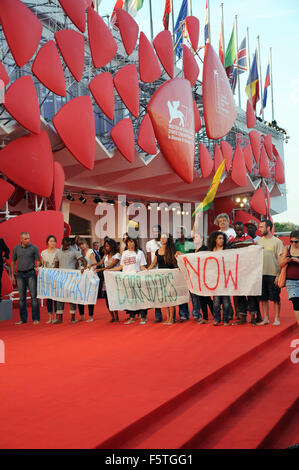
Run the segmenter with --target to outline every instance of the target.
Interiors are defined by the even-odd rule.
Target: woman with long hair
[[[280,269],[287,265],[286,272],[286,286],[289,300],[292,302],[295,316],[296,320],[299,326],[299,231],[297,230],[291,232],[290,237],[290,245],[285,247],[280,259]]]
[[[89,269],[96,264],[96,260],[94,252],[92,249],[90,249],[85,239],[79,238],[78,243],[79,246],[81,250],[82,255],[85,259],[87,262],[87,266]],[[85,321],[89,322],[93,322],[94,320],[94,306],[93,304],[89,304],[88,306],[89,318]],[[84,321],[84,312],[85,306],[78,303],[78,307],[80,316],[80,321]]]
[[[41,253],[41,259],[42,267],[54,269],[55,267],[55,256],[58,250],[56,248],[57,240],[54,235],[49,235],[46,240],[47,245],[47,249],[43,250]],[[57,301],[53,301],[51,298],[46,300],[47,305],[47,309],[49,316],[49,320],[48,318],[47,324],[54,323],[56,317],[57,305]]]
[[[173,238],[171,234],[163,233],[161,235],[161,247],[155,252],[155,256],[151,264],[148,268],[148,270],[152,269],[158,264],[158,269],[172,269],[177,268],[176,250]],[[171,306],[165,308],[167,316],[166,322],[162,323],[165,325],[172,325],[174,322],[174,317],[175,307]]]

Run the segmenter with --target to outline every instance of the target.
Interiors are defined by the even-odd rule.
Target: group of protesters
[[[40,324],[40,306],[37,297],[37,272],[40,267],[55,269],[79,269],[83,272],[87,269],[93,269],[99,277],[99,297],[104,297],[111,317],[110,322],[119,322],[119,312],[110,310],[103,272],[107,270],[120,271],[129,274],[155,269],[174,269],[178,267],[177,256],[181,254],[196,253],[203,251],[215,251],[240,248],[256,244],[263,247],[263,263],[262,292],[261,296],[237,296],[232,298],[226,295],[209,297],[191,293],[192,307],[192,316],[200,325],[209,323],[209,309],[213,325],[218,326],[223,323],[224,326],[246,324],[248,312],[250,316],[250,323],[254,325],[266,325],[270,324],[269,305],[273,301],[274,309],[274,318],[273,325],[280,326],[280,295],[279,278],[283,269],[285,276],[285,283],[298,325],[299,325],[299,231],[293,231],[290,235],[290,244],[284,248],[282,241],[273,235],[273,223],[269,220],[261,221],[259,226],[253,221],[247,224],[236,221],[232,227],[229,223],[229,216],[224,213],[218,215],[215,222],[219,229],[211,233],[205,246],[202,236],[196,231],[192,233],[192,239],[186,239],[186,228],[178,227],[176,242],[170,233],[162,233],[160,225],[152,227],[153,238],[146,243],[146,254],[139,248],[138,239],[125,234],[121,244],[106,236],[102,247],[95,241],[91,249],[86,240],[76,236],[74,245],[69,237],[63,237],[61,249],[56,249],[57,241],[55,235],[48,235],[46,242],[47,247],[39,254],[38,248],[30,242],[30,235],[26,232],[21,233],[20,242],[13,250],[10,271],[11,281],[17,284],[20,297],[19,303],[20,319],[16,324],[26,324],[28,317],[26,296],[28,288],[31,298],[32,316],[33,324]],[[155,318],[153,322],[169,325],[190,320],[189,303],[178,305],[179,317],[176,321],[176,306],[164,307],[166,318],[163,322],[162,308],[155,308]],[[49,316],[47,323],[62,323],[65,315],[65,303],[47,298],[46,303]],[[124,324],[129,325],[138,321],[142,325],[146,325],[148,310],[126,310],[127,317]],[[4,240],[0,239],[0,282],[3,268],[3,262],[9,258],[9,251]],[[69,307],[72,323],[76,323],[77,305],[70,302]],[[88,305],[88,322],[94,321],[94,305]],[[84,321],[84,305],[78,305],[79,321]],[[256,234],[258,227],[260,236]]]

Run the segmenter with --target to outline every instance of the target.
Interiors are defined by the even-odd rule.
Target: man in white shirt
[[[160,225],[156,225],[152,227],[152,231],[154,238],[146,243],[147,263],[148,267],[150,265],[154,259],[156,251],[161,247],[161,227]],[[162,313],[161,308],[155,308],[155,319],[153,323],[158,323],[162,322]],[[157,269],[158,266],[157,266],[153,269]]]
[[[214,222],[215,225],[218,225],[220,231],[226,234],[229,244],[232,240],[232,239],[236,237],[236,233],[234,229],[229,227],[229,222],[230,222],[228,214],[224,213],[220,213],[216,218]]]

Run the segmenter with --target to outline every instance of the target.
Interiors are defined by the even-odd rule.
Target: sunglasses
[[[292,244],[296,244],[299,243],[299,240],[290,240],[291,245]]]

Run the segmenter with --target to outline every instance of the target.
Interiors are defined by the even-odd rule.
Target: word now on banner
[[[41,299],[51,299],[63,302],[86,305],[87,304],[96,304],[99,284],[99,277],[91,270],[85,270],[83,274],[79,270],[65,269],[56,269],[40,268],[38,274],[37,297]]]
[[[132,311],[157,307],[163,307],[174,306],[189,302],[189,291],[185,280],[179,269],[159,269],[151,271],[142,271],[137,273],[127,274],[119,272],[108,271],[104,271],[104,275],[109,306],[110,311],[123,310],[127,309]]]
[[[213,252],[200,252],[192,254],[178,255],[178,265],[187,283],[189,289],[192,293],[203,296],[208,296],[212,295],[219,296],[226,295],[245,296],[249,295],[256,296],[261,295],[262,285],[263,249],[261,246],[251,246],[247,248],[224,250]]]

